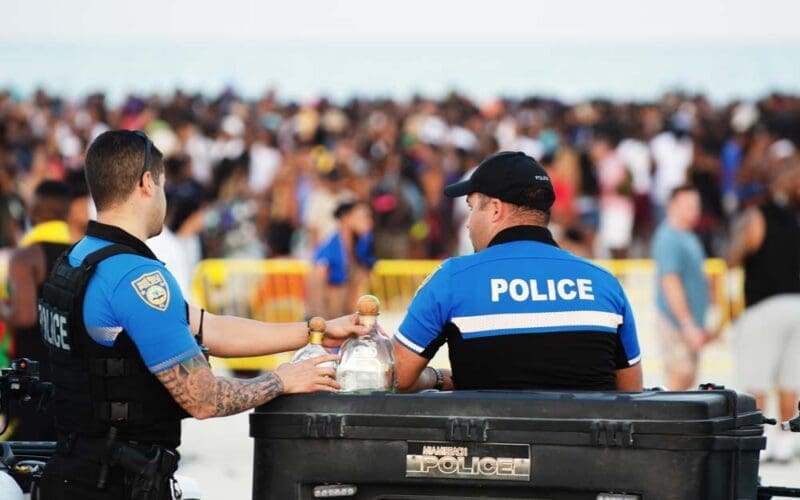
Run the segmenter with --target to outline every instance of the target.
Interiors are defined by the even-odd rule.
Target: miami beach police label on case
[[[408,441],[407,445],[406,466],[406,477],[449,479],[467,479],[517,481],[529,481],[531,472],[530,449],[528,445],[478,443],[420,442]]]

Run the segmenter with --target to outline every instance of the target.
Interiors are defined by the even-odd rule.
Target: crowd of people
[[[597,290],[587,278],[573,279],[574,268],[590,265],[570,254],[586,257],[654,257],[657,267],[659,330],[670,389],[686,389],[694,385],[700,348],[715,336],[704,328],[708,291],[702,268],[706,256],[726,256],[730,264],[745,267],[746,319],[761,325],[769,317],[777,336],[759,371],[782,367],[777,379],[740,376],[762,400],[773,382],[780,386],[783,418],[794,410],[796,371],[789,366],[800,348],[800,336],[790,314],[800,296],[800,153],[800,97],[773,94],[755,103],[735,102],[717,107],[704,97],[669,94],[652,103],[626,103],[595,100],[571,105],[545,98],[499,99],[479,104],[455,93],[439,100],[416,97],[407,102],[355,99],[339,105],[322,99],[300,103],[280,101],[272,92],[250,102],[230,90],[213,99],[178,91],[173,96],[130,97],[120,106],[110,105],[101,93],[76,102],[38,92],[25,101],[0,92],[0,248],[10,249],[10,286],[15,300],[0,304],[0,316],[17,331],[36,327],[34,305],[50,268],[60,263],[56,255],[85,235],[136,246],[138,255],[167,262],[168,281],[157,271],[138,277],[126,292],[155,310],[166,311],[172,277],[188,297],[192,268],[202,258],[260,258],[289,256],[311,260],[309,310],[317,315],[346,318],[347,306],[366,287],[368,271],[378,259],[442,258],[476,251],[476,262],[507,254],[521,241],[532,248],[514,256],[526,265],[510,265],[509,272],[526,269],[525,279],[491,279],[492,304],[476,308],[487,314],[504,304],[500,296],[508,291],[506,318],[513,325],[525,297],[547,302],[544,313],[572,311],[571,300],[594,300],[594,293],[607,293],[614,305],[603,317],[632,318],[631,308],[617,279],[597,270]],[[426,338],[416,324],[399,330],[395,349],[412,369],[401,371],[406,387],[451,387],[454,379],[424,368],[455,321],[471,335],[501,337],[509,333],[495,325],[487,329],[440,316],[442,301],[419,299],[450,288],[467,259],[448,261],[419,290],[409,314],[430,328]],[[608,326],[604,321],[573,325],[584,339],[586,326],[622,335],[613,360],[616,370],[603,380],[587,379],[593,388],[642,390],[640,354],[633,320]],[[739,325],[737,354],[755,352],[742,341],[757,329]],[[572,262],[567,268],[526,264],[541,249],[540,259]],[[127,234],[106,224],[110,216],[139,232]],[[786,439],[777,459],[791,460],[793,443]],[[559,375],[557,384],[536,382],[535,387],[573,386]],[[109,199],[126,199],[124,215]],[[139,185],[122,197],[115,186]],[[536,288],[538,283],[553,282],[546,296]],[[457,290],[474,296],[467,282]],[[99,210],[98,221],[88,222],[93,209]],[[735,219],[741,229],[728,231]],[[477,279],[474,268],[464,278]]]
[[[478,103],[455,93],[439,100],[417,97],[404,102],[387,99],[354,99],[340,104],[321,99],[298,102],[281,101],[273,92],[249,101],[229,90],[213,98],[176,91],[172,96],[132,96],[119,105],[111,105],[102,93],[72,101],[40,91],[26,99],[16,99],[8,92],[0,93],[0,246],[13,247],[24,230],[24,207],[41,180],[62,180],[81,168],[87,145],[105,129],[144,129],[165,154],[168,180],[168,228],[184,245],[183,255],[193,261],[203,257],[266,257],[290,255],[307,258],[337,229],[334,211],[341,202],[362,201],[371,207],[374,220],[374,253],[377,258],[439,258],[472,251],[461,227],[466,217],[466,205],[443,197],[441,187],[464,176],[483,158],[499,150],[520,150],[540,160],[552,177],[557,193],[551,226],[559,243],[580,255],[595,257],[649,256],[649,241],[656,223],[663,218],[671,189],[689,181],[700,189],[702,213],[697,229],[708,256],[723,255],[730,216],[761,198],[771,170],[799,158],[795,147],[800,141],[800,97],[773,94],[755,102],[734,102],[717,105],[702,96],[667,94],[654,103],[593,101],[571,104],[545,98],[500,99]]]

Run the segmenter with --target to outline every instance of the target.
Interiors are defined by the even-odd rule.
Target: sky
[[[402,0],[396,3],[377,0],[301,0],[267,1],[139,0],[131,3],[108,0],[0,0],[0,84],[23,96],[40,87],[75,98],[99,90],[118,100],[133,92],[169,92],[177,87],[211,94],[231,86],[252,98],[268,88],[278,88],[281,95],[300,99],[323,95],[343,99],[352,95],[404,97],[415,94],[440,95],[455,89],[484,100],[499,95],[547,95],[572,100],[601,96],[648,100],[674,89],[705,93],[717,101],[741,98],[753,99],[775,90],[800,93],[800,1],[788,0],[603,0]]]
[[[800,40],[797,21],[800,16],[800,3],[792,0],[678,0],[658,1],[636,0],[488,0],[404,0],[397,2],[374,0],[287,0],[278,2],[263,0],[228,0],[211,2],[200,0],[139,0],[135,2],[117,2],[106,0],[3,0],[0,40],[63,41],[164,40],[185,42],[227,40],[327,40],[528,41],[641,41],[769,43]]]

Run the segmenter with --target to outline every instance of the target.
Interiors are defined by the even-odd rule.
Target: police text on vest
[[[501,297],[507,295],[515,302],[532,301],[547,301],[564,300],[569,301],[577,299],[582,300],[595,300],[592,281],[588,279],[556,279],[538,280],[534,279],[526,280],[517,278],[509,281],[501,278],[490,279],[491,297],[492,302],[499,302]]]
[[[71,350],[68,340],[66,325],[67,320],[65,316],[59,314],[39,305],[38,309],[40,325],[44,341],[53,346],[67,351]]]

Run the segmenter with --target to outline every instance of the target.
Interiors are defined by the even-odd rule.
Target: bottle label
[[[390,388],[386,386],[385,377],[383,373],[372,371],[345,371],[339,381],[342,391],[347,392],[369,391],[384,390],[389,390]]]
[[[377,358],[378,354],[376,347],[371,345],[366,345],[362,344],[355,347],[352,351],[352,357],[356,358],[365,359],[373,359]]]

